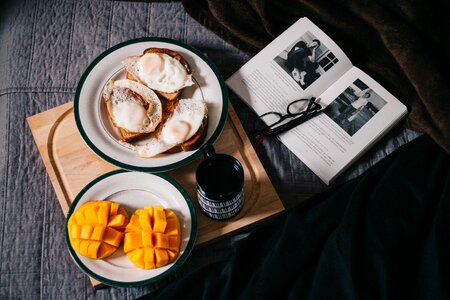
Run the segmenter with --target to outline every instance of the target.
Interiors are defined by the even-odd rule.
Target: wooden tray
[[[234,110],[230,103],[228,118],[222,133],[214,145],[217,153],[227,153],[237,158],[244,167],[245,180],[244,187],[245,198],[243,208],[237,216],[225,221],[216,221],[208,218],[200,212],[195,190],[195,170],[203,158],[198,159],[183,167],[166,173],[178,182],[187,191],[194,203],[198,217],[198,233],[196,242],[197,246],[276,214],[285,209],[257,156]],[[95,178],[107,172],[118,168],[104,161],[93,153],[84,143],[75,125],[72,101],[57,107],[30,117],[27,120],[41,155],[64,214],[67,214],[70,205],[77,194],[83,187]]]

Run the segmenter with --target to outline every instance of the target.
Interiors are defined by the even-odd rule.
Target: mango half
[[[121,243],[124,235],[123,231],[128,223],[128,215],[123,207],[117,203],[109,201],[100,201],[94,200],[85,203],[74,212],[69,219],[68,224],[68,230],[69,238],[72,248],[78,253],[84,256],[95,259],[101,259],[109,256],[117,250]]]
[[[138,267],[144,269],[152,269],[164,266],[174,261],[178,256],[180,252],[181,236],[181,232],[179,220],[174,212],[161,206],[149,206],[142,209],[138,209],[132,216],[125,230],[124,245],[124,251],[129,259]]]

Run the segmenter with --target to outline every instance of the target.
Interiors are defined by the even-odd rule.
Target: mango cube
[[[156,248],[160,248],[167,249],[169,246],[169,236],[163,233],[156,233],[154,234],[155,240],[155,246]]]
[[[145,209],[143,210],[139,210],[139,223],[142,229],[147,232],[152,232],[151,221],[151,216]]]
[[[153,221],[154,223],[153,228],[153,232],[157,232],[164,233],[167,223],[165,214],[164,209],[160,206],[156,206],[154,207],[153,216]]]
[[[106,243],[101,243],[100,248],[99,246],[98,252],[97,254],[98,258],[104,258],[109,256],[114,253],[117,249],[117,247],[110,245]]]
[[[163,249],[155,249],[155,255],[156,267],[160,267],[165,265],[168,264],[169,260],[169,256],[167,250]]]
[[[142,236],[141,232],[129,232],[131,233],[126,233],[124,239],[124,251],[127,253],[138,248],[139,248],[143,247]]]
[[[180,242],[181,242],[179,237],[175,235],[171,236],[168,236],[168,245],[167,249],[168,249],[175,252],[179,251],[180,247]]]
[[[141,231],[142,229],[139,222],[139,216],[135,214],[133,214],[128,224],[125,229],[125,232]]]
[[[106,224],[110,227],[119,228],[123,228],[126,224],[125,225],[126,219],[127,218],[123,215],[120,214],[118,215],[111,216],[109,222]]]
[[[95,240],[100,241],[103,239],[104,233],[106,228],[104,226],[100,225],[96,226],[95,226],[93,231],[91,235],[91,240]]]
[[[110,227],[106,227],[105,232],[103,237],[103,241],[106,243],[111,245],[117,247],[119,246],[122,240],[124,233]]]
[[[173,218],[167,218],[167,223],[165,231],[166,234],[171,235],[175,235],[180,232],[180,226],[178,220],[178,219],[171,217]]]
[[[88,247],[87,251],[90,256],[94,256],[97,255],[98,250],[101,244],[101,241],[91,241],[88,246]]]
[[[153,247],[153,243],[152,234],[148,232],[143,231],[142,234],[142,245],[145,247]]]
[[[136,249],[131,252],[127,253],[127,257],[132,261],[140,268],[144,269],[145,268],[144,253],[145,250],[142,248],[138,248],[140,249]]]
[[[111,216],[116,215],[118,214],[119,206],[119,204],[115,203],[111,203],[110,208],[110,214]]]
[[[98,215],[99,206],[91,206],[90,209],[85,209],[85,213],[86,223],[92,225],[94,225],[99,224]]]
[[[152,248],[145,248],[145,255],[144,257],[145,269],[152,269],[156,267],[155,262],[155,253],[154,255],[155,250]]]
[[[82,239],[90,239],[94,228],[94,226],[90,225],[82,225],[81,238]]]
[[[107,205],[103,205],[99,207],[98,212],[98,223],[102,225],[106,225],[108,221],[109,213],[109,207],[105,206]]]
[[[81,237],[82,226],[77,224],[73,224],[73,226],[71,228],[70,234],[69,236],[73,239],[80,239]]]

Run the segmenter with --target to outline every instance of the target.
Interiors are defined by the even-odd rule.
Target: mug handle
[[[214,148],[212,144],[206,144],[203,149],[203,154],[205,159],[209,158],[215,155],[216,155],[215,149]]]

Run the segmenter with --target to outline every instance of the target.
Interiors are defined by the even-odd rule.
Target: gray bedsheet
[[[104,50],[120,42],[137,37],[158,36],[176,39],[192,45],[207,54],[217,65],[225,78],[229,76],[247,61],[250,57],[229,45],[212,33],[207,31],[185,13],[179,2],[149,3],[95,1],[78,1],[19,1],[1,10],[0,27],[0,245],[0,299],[84,299],[88,298],[111,299],[132,299],[156,289],[165,283],[147,287],[120,289],[110,288],[94,291],[88,279],[71,260],[65,246],[63,230],[64,218],[26,121],[27,117],[69,101],[74,95],[78,79],[88,64]],[[286,207],[290,207],[324,189],[325,185],[297,158],[275,139],[270,139],[257,152]],[[337,181],[339,182],[358,175],[398,147],[415,138],[419,134],[398,126]],[[245,238],[245,234],[241,233],[233,237],[196,251],[174,277],[166,280],[172,280],[203,264],[210,263],[228,256],[227,245],[237,239]],[[231,100],[245,128],[248,129],[255,114],[235,97],[231,95]]]

